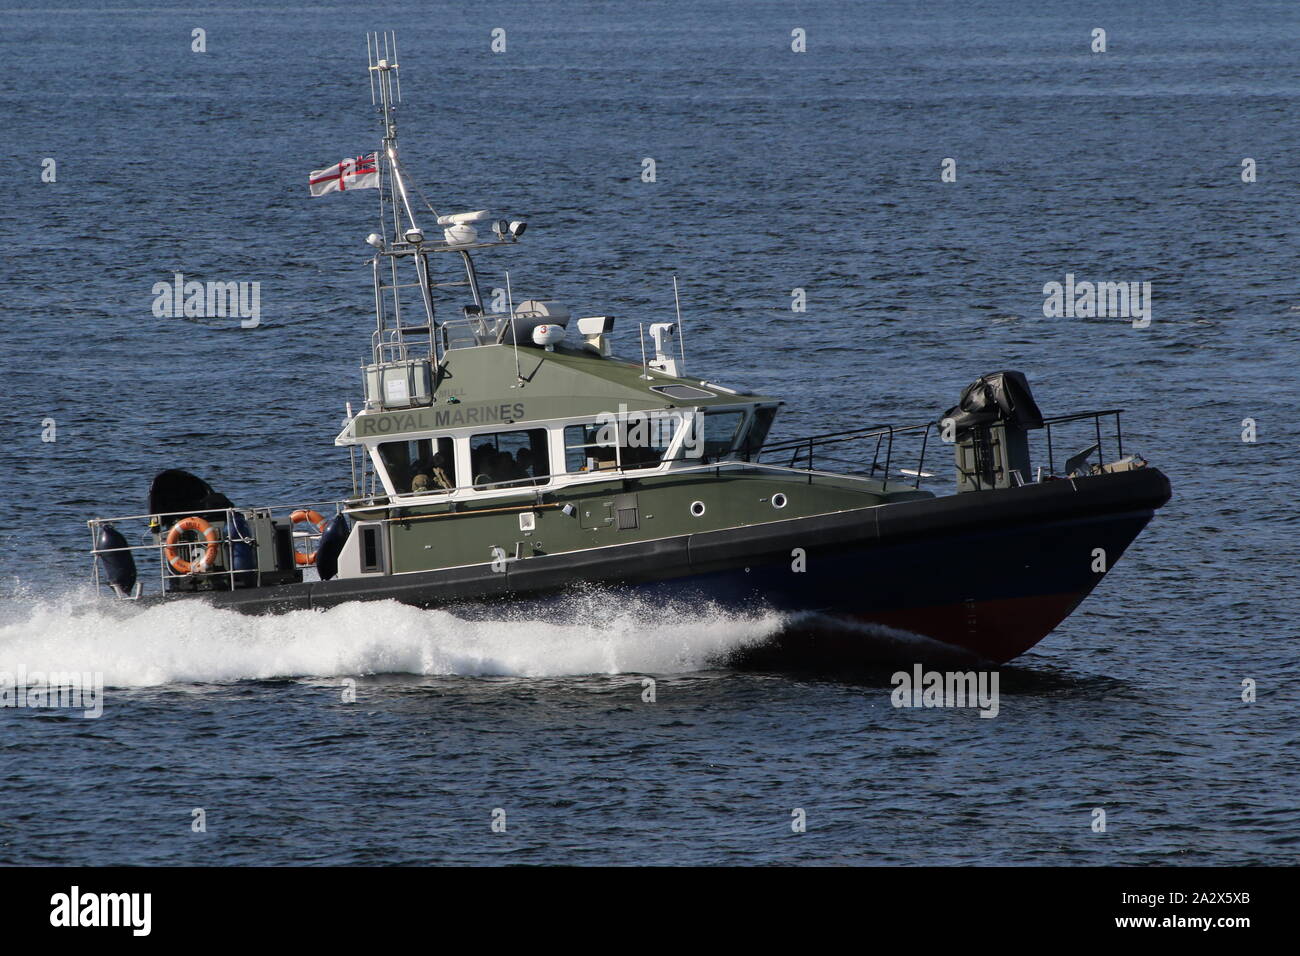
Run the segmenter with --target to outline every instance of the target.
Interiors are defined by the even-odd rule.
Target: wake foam
[[[14,591],[0,598],[0,672],[66,671],[101,672],[107,687],[137,687],[291,677],[327,677],[388,674],[545,677],[590,674],[690,672],[720,666],[738,650],[761,643],[780,631],[784,620],[775,613],[735,614],[705,605],[673,606],[618,596],[585,595],[547,614],[545,620],[503,607],[478,611],[497,618],[468,619],[440,610],[420,610],[388,601],[350,603],[322,611],[297,611],[275,616],[250,617],[191,599],[144,607],[95,601],[92,593],[79,592],[52,599]]]

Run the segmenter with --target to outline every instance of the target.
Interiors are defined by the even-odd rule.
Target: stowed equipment
[[[1043,416],[1034,400],[1025,376],[1017,371],[1001,371],[984,375],[963,390],[959,403],[947,411],[941,421],[946,438],[950,431],[954,440],[957,474],[958,492],[1012,487],[1033,481],[1027,431],[1043,427]]]
[[[940,420],[941,433],[954,444],[958,493],[1015,487],[1040,481],[1139,470],[1148,464],[1139,455],[1124,456],[1120,409],[1097,410],[1044,418],[1036,403],[1023,373],[1007,370],[984,375],[963,390],[959,404],[949,409]],[[1067,440],[1076,441],[1081,433],[1090,444],[1072,456],[1061,455],[1060,434],[1054,436],[1054,426]],[[1035,441],[1040,455],[1037,473],[1032,472],[1029,432],[1042,429],[1042,438]],[[1064,468],[1058,473],[1057,459],[1064,458]],[[1094,453],[1099,460],[1089,463]]]
[[[337,559],[351,529],[342,514],[327,518],[309,508],[285,509],[241,509],[199,477],[177,468],[158,474],[150,487],[148,514],[90,521],[96,565],[96,580],[107,584],[121,597],[139,596],[137,553],[158,555],[163,591],[213,591],[301,582],[303,567],[314,565],[325,581],[337,574]],[[145,543],[131,544],[119,528],[127,528],[131,522],[146,526],[141,537]],[[319,539],[314,550],[300,551],[294,545],[295,536]],[[306,521],[313,527],[310,533],[295,532],[295,527]]]

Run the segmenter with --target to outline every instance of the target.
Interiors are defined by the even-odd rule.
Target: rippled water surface
[[[197,12],[84,2],[5,11],[0,36],[5,270],[1,276],[0,670],[99,670],[111,686],[98,721],[61,711],[0,709],[0,863],[1292,863],[1297,851],[1297,512],[1300,200],[1300,8],[1293,3],[856,3],[692,2],[285,6],[235,1]],[[374,228],[374,194],[308,200],[306,172],[374,147],[361,35],[386,27],[402,38],[405,161],[436,206],[527,216],[530,232],[508,259],[482,262],[491,282],[508,266],[515,292],[619,316],[618,350],[636,355],[635,324],[672,317],[671,275],[681,277],[691,371],[787,398],[776,435],[933,418],[982,371],[1022,368],[1046,411],[1125,407],[1125,444],[1168,473],[1176,495],[1094,595],[1045,642],[1002,671],[1000,713],[892,708],[888,670],[841,679],[728,671],[726,654],[775,632],[780,620],[579,595],[563,620],[477,619],[380,604],[254,620],[199,605],[136,609],[89,604],[86,517],[142,511],[149,478],[164,467],[189,467],[242,504],[318,499],[348,492],[348,459],[331,445],[369,343],[364,235]],[[154,318],[152,286],[179,270],[191,278],[261,282],[262,323]],[[1153,322],[1044,318],[1042,286],[1065,278],[1153,283]],[[1107,29],[1108,53],[1089,52],[1093,27]],[[57,159],[57,183],[39,181],[43,158]],[[193,28],[206,30],[208,54],[189,51]],[[790,51],[792,29],[807,30],[808,53]],[[792,809],[807,811],[807,833],[791,833]],[[206,809],[207,833],[191,832],[192,809]],[[507,52],[488,49],[495,27],[507,30]],[[657,183],[641,182],[643,158],[656,159]],[[807,312],[790,311],[794,288],[807,290]],[[947,157],[957,160],[957,183],[939,181]],[[1245,418],[1258,423],[1258,442],[1240,440]],[[1092,832],[1093,809],[1106,809],[1107,832]],[[1245,157],[1257,161],[1257,182],[1241,181]]]

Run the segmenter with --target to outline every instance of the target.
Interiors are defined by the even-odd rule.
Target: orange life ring
[[[165,556],[170,566],[179,574],[185,575],[204,572],[214,564],[219,552],[219,535],[209,522],[197,516],[190,516],[176,523],[169,531],[166,539]],[[180,557],[175,546],[179,543],[181,534],[187,531],[201,532],[208,544],[203,557],[198,561],[192,562]]]
[[[317,511],[306,509],[298,509],[291,514],[290,521],[294,525],[305,522],[315,526],[317,530],[324,533],[326,521]],[[316,553],[304,554],[295,550],[295,563],[300,566],[314,565],[316,560]]]

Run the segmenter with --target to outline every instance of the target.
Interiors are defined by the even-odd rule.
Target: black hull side
[[[375,578],[339,580],[205,594],[210,603],[254,614],[336,606],[347,601],[389,599],[423,608],[481,602],[554,600],[583,585],[625,587],[676,600],[695,599],[743,610],[766,608],[795,613],[808,612],[879,624],[927,636],[995,661],[1010,660],[1042,639],[1095,587],[1170,495],[1169,481],[1158,469],[1144,470],[912,501],[853,511],[509,562],[502,573],[486,565]],[[795,629],[751,658],[757,664],[824,656],[831,659],[851,656],[862,635],[806,640]],[[1094,571],[1097,548],[1104,552],[1105,571]]]

